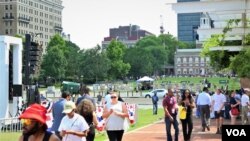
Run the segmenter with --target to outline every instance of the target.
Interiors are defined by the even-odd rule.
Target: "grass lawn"
[[[239,79],[237,78],[220,77],[207,77],[208,82],[211,83],[211,88],[213,91],[213,85],[215,85],[220,88],[221,86],[225,87],[227,84],[221,83],[219,82],[222,81],[228,81],[228,87],[229,90],[239,89],[240,87]],[[190,84],[193,83],[195,85],[200,84],[201,86],[204,79],[204,77],[167,77],[162,79],[156,80],[156,83],[161,84],[159,83],[164,83],[171,82],[171,84],[180,84],[182,82],[190,82],[186,84]]]
[[[144,126],[155,122],[158,121],[163,118],[163,112],[164,112],[162,108],[159,108],[158,111],[158,115],[153,115],[152,113],[152,109],[139,109],[138,112],[138,118],[136,124],[130,127],[129,130],[129,131],[134,130],[136,129]],[[5,132],[7,133],[0,132],[0,141],[17,141],[19,137],[21,134],[21,132]],[[95,141],[103,141],[107,139],[107,136],[105,131],[104,131],[100,133],[96,132],[97,133],[96,136]]]
[[[154,81],[154,87],[158,88],[163,86],[161,85],[164,84],[166,89],[170,83],[173,87],[175,87],[177,83],[180,89],[184,81],[186,84],[186,88],[195,90],[196,86],[199,84],[202,90],[203,86],[202,82],[203,82],[205,77],[167,77],[163,78],[159,78]],[[211,83],[211,88],[208,90],[214,91],[214,85],[221,89],[222,86],[224,89],[227,84],[228,86],[228,90],[235,90],[240,88],[239,78],[235,77],[227,78],[229,77],[206,77],[209,83]],[[136,87],[136,81],[130,81],[129,83],[134,87]],[[224,83],[221,81],[227,82],[229,83]],[[151,91],[149,90],[142,90],[145,91]]]
[[[21,132],[0,132],[0,141],[18,141],[19,138],[21,134]]]

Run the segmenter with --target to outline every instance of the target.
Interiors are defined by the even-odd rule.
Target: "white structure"
[[[189,2],[180,2],[172,4],[172,9],[178,13],[189,13],[202,12],[204,13],[200,21],[200,26],[197,31],[198,36],[199,34],[199,39],[196,44],[201,44],[207,39],[211,37],[211,35],[216,34],[220,34],[224,33],[222,32],[227,23],[228,20],[233,19],[241,19],[242,23],[241,21],[238,25],[235,25],[235,27],[232,31],[227,33],[227,38],[226,36],[225,40],[242,40],[244,35],[246,35],[250,33],[250,29],[245,27],[249,26],[245,20],[250,18],[250,0],[199,0],[201,1]],[[238,51],[241,50],[242,46],[229,46],[231,47],[224,48],[223,49],[230,50],[234,51]],[[220,46],[216,49],[222,49]]]
[[[7,118],[9,115],[10,110],[8,104],[9,106],[9,50],[12,49],[13,53],[13,85],[21,85],[22,83],[22,52],[23,48],[22,43],[22,39],[14,37],[6,36],[0,36],[0,84],[1,95],[0,102],[0,108],[1,106],[0,114],[0,118]],[[13,113],[16,113],[17,109],[17,101],[21,98],[19,97],[14,97],[13,99],[12,112],[11,114],[14,115]]]

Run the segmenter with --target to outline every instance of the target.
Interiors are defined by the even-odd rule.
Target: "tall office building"
[[[232,25],[233,28],[226,34],[225,38],[225,42],[224,46],[215,46],[209,50],[225,50],[234,53],[240,51],[244,47],[249,47],[242,44],[246,35],[250,34],[250,30],[248,27],[250,26],[249,22],[247,22],[250,17],[250,0],[201,0],[199,1],[183,2],[179,2],[172,5],[172,9],[179,14],[200,13],[202,12],[199,23],[197,31],[198,38],[196,41],[196,45],[202,46],[203,43],[214,35],[219,34],[223,34],[223,30],[227,25],[228,21],[237,19],[240,22],[237,24]],[[190,75],[191,71],[187,71],[188,66],[185,66],[186,71],[182,65],[186,62],[190,67],[192,60],[193,56],[189,55],[185,52],[177,49],[177,53],[180,56],[175,56],[177,61],[176,64],[176,72],[181,75],[186,74]],[[192,69],[192,74],[198,71],[193,71],[198,69],[203,63],[199,63],[194,67]],[[211,71],[207,69],[204,69],[204,75],[206,75]],[[190,19],[189,22],[193,22]],[[199,58],[198,60],[195,62],[199,62]],[[209,62],[209,59],[205,60]],[[184,60],[184,63],[181,61]],[[179,61],[179,66],[178,64]]]
[[[199,24],[200,26],[200,21],[201,13],[199,12],[195,13],[178,13],[177,16],[177,22],[178,26],[177,28],[178,40],[181,41],[191,43],[195,43],[197,36],[197,31]],[[177,0],[178,4],[180,2],[186,2],[197,1],[201,1],[199,0]]]
[[[62,0],[0,0],[0,35],[7,35],[11,36],[20,35],[24,37],[25,34],[31,34],[33,37],[33,41],[34,41],[46,47],[48,44],[49,40],[53,35],[57,34],[61,34],[62,30],[63,30],[62,25],[62,12],[63,8],[62,4]]]
[[[239,51],[243,47],[242,42],[246,35],[250,33],[249,26],[250,25],[247,19],[250,19],[250,0],[201,0],[194,2],[180,2],[172,5],[173,10],[174,10],[179,14],[197,13],[202,12],[202,15],[200,19],[200,23],[197,32],[199,37],[196,43],[201,44],[208,39],[213,35],[218,34],[222,34],[224,29],[227,25],[227,22],[234,19],[241,21],[237,24],[232,25],[232,31],[228,32],[225,38],[225,41],[235,41],[234,45],[230,46],[226,45],[222,48],[223,47],[212,48],[215,49],[222,49],[232,51]]]

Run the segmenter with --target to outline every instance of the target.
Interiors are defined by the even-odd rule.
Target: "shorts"
[[[221,110],[219,114],[218,115],[217,111],[214,111],[215,120],[216,119],[217,119],[221,117],[223,118],[224,116],[224,110]]]
[[[231,110],[229,112],[231,117],[238,117],[238,115],[232,115]]]

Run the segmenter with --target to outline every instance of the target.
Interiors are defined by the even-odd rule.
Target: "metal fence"
[[[1,118],[0,121],[0,133],[9,132],[20,132],[22,130],[22,126],[20,120],[16,117],[12,117],[14,118]]]

